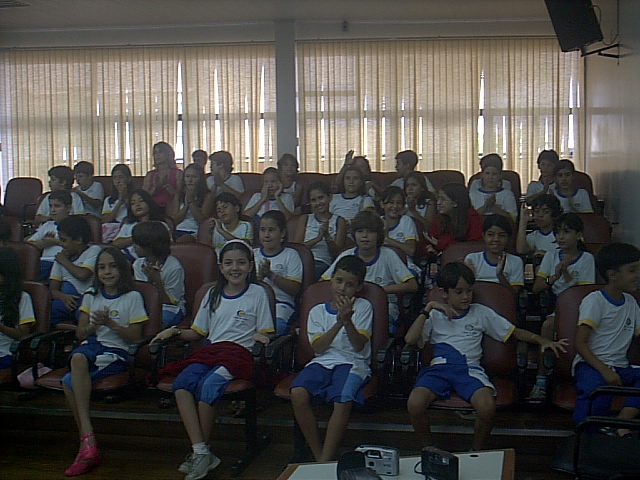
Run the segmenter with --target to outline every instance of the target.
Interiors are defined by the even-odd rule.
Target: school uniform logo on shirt
[[[274,268],[280,270],[284,270],[284,265],[282,264],[276,264]]]
[[[469,331],[473,331],[474,328],[473,325],[469,324],[468,323],[465,327],[466,330]]]
[[[379,283],[378,284],[382,282],[382,277],[379,277],[379,276],[375,278],[375,283]]]
[[[238,310],[236,314],[239,317],[244,317],[246,314],[246,312],[242,310]]]
[[[109,317],[113,319],[119,317],[119,311],[117,310],[110,310],[109,313]]]

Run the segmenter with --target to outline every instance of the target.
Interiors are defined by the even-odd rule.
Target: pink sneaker
[[[87,434],[82,436],[80,449],[72,465],[65,470],[65,476],[76,476],[85,474],[101,463],[101,457],[99,452],[97,442],[92,445],[87,444],[90,437],[95,437],[95,434]]]

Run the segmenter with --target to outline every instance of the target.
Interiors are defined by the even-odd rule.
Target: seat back
[[[465,184],[465,178],[463,173],[459,171],[455,170],[435,170],[430,172],[424,172],[429,179],[436,190],[440,189],[444,185],[450,183],[456,183]]]
[[[286,242],[283,246],[295,249],[302,261],[303,269],[302,284],[298,298],[301,298],[303,292],[315,282],[315,264],[313,254],[309,248],[302,244],[291,242]]]
[[[611,226],[608,221],[604,216],[593,213],[580,213],[579,215],[584,225],[584,241],[588,244],[607,244],[611,242]]]
[[[90,227],[91,231],[91,243],[96,244],[102,244],[102,223],[101,219],[93,215],[88,214],[81,217],[86,220]]]
[[[201,243],[176,243],[171,245],[171,254],[179,260],[185,272],[185,292],[186,312],[187,316],[194,315],[199,304],[195,303],[195,299],[197,291],[203,284],[216,281],[218,273],[218,268],[215,250],[212,246]]]
[[[162,328],[162,299],[159,290],[153,285],[147,282],[135,280],[136,288],[143,296],[146,311],[149,318],[148,322],[144,322],[143,333],[144,336],[157,334]]]
[[[482,342],[483,354],[481,364],[489,376],[504,376],[512,374],[515,370],[517,365],[516,358],[516,342],[512,339],[505,343],[493,339],[484,334]],[[515,325],[517,312],[515,299],[507,288],[497,283],[478,281],[473,288],[473,302],[485,305]],[[427,301],[437,301],[444,302],[443,291],[439,288],[431,290]],[[422,360],[423,365],[428,365],[432,356],[430,348],[424,348]]]
[[[372,172],[371,177],[373,182],[382,189],[383,189],[390,185],[398,176],[398,172],[392,171],[394,172]]]
[[[522,194],[521,181],[519,173],[515,171],[511,170],[502,170],[502,176],[503,180],[508,180],[511,185],[511,190],[515,196],[516,202],[519,202]],[[480,180],[481,176],[481,172],[478,172],[470,177],[470,178],[468,183],[469,187],[474,180]]]
[[[34,281],[24,281],[23,290],[31,296],[35,318],[36,318],[35,331],[41,333],[46,333],[49,329],[51,309],[51,295],[48,287],[40,282]]]
[[[111,176],[110,175],[106,175],[102,176],[95,175],[94,180],[102,184],[104,193],[104,197],[106,198],[110,196],[113,184],[113,180]]]
[[[365,282],[361,290],[355,296],[367,299],[373,307],[373,316],[371,346],[371,369],[375,372],[376,364],[375,360],[377,352],[388,337],[388,317],[387,296],[383,289],[379,286],[369,282]],[[313,285],[305,291],[301,308],[301,319],[296,354],[296,364],[301,368],[305,365],[315,356],[307,335],[307,323],[310,310],[316,305],[330,301],[332,297],[330,281],[323,281]]]
[[[244,185],[245,191],[261,191],[263,181],[262,174],[258,173],[246,172],[241,172],[236,174],[242,179]]]
[[[35,216],[37,202],[43,190],[43,185],[41,179],[30,177],[15,177],[8,181],[5,191],[4,204],[4,215],[16,217],[24,221],[32,221]]]
[[[22,242],[23,238],[23,234],[22,223],[19,218],[15,217],[7,216],[3,216],[1,221],[8,225],[11,232],[9,239],[9,241],[14,242]]]
[[[40,262],[41,252],[36,246],[28,242],[8,242],[8,247],[13,249],[18,257],[22,266],[23,276],[25,280],[37,282],[40,278]]]
[[[486,246],[486,243],[477,241],[479,242],[457,242],[447,247],[443,252],[441,258],[441,266],[443,266],[456,261],[463,262],[467,254],[484,250]]]

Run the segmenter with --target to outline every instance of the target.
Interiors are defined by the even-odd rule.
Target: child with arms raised
[[[223,192],[215,198],[214,202],[217,218],[212,218],[208,220],[208,227],[212,232],[212,243],[218,257],[222,248],[228,241],[235,239],[239,239],[243,240],[249,244],[253,243],[253,227],[250,221],[241,220],[242,206],[240,200],[234,195],[227,192]]]
[[[529,211],[525,203],[522,204],[516,244],[517,253],[522,255],[531,254],[538,256],[542,256],[547,252],[557,249],[557,244],[554,233],[554,222],[560,216],[562,212],[559,201],[554,195],[540,195],[531,203],[533,214],[533,219],[536,225],[537,229],[528,234],[526,232],[529,215]]]
[[[588,415],[608,415],[611,397],[601,396],[591,402],[588,395],[599,386],[631,386],[640,389],[640,369],[630,365],[627,355],[632,339],[640,333],[640,309],[635,299],[630,293],[636,291],[640,277],[640,251],[632,245],[620,243],[613,243],[602,248],[597,254],[596,263],[598,271],[607,283],[602,289],[591,293],[582,300],[579,310],[578,328],[575,339],[576,354],[573,364],[573,371],[576,382],[577,396],[573,419],[577,424]],[[618,417],[624,419],[632,419],[637,417],[640,410],[640,398],[629,396]],[[623,436],[629,435],[629,430],[622,430],[606,432]]]
[[[433,301],[428,303],[405,335],[406,344],[416,344],[430,341],[433,345],[433,359],[430,365],[421,369],[407,403],[412,425],[423,447],[433,445],[427,411],[430,405],[438,398],[447,398],[453,390],[473,406],[477,413],[472,450],[481,450],[492,428],[496,408],[495,399],[496,391],[480,364],[482,355],[482,339],[484,334],[500,342],[506,342],[512,335],[518,340],[540,345],[542,349],[552,349],[557,355],[565,350],[566,340],[554,342],[522,329],[517,328],[506,319],[485,306],[472,303],[472,292],[475,278],[470,268],[463,263],[453,262],[444,266],[437,277],[437,285],[443,289],[445,303]]]
[[[73,413],[80,434],[80,449],[73,464],[65,471],[65,475],[71,476],[83,475],[101,463],[101,459],[90,416],[90,401],[92,384],[101,378],[127,371],[129,357],[128,352],[129,344],[141,340],[143,323],[148,320],[142,295],[136,290],[129,262],[119,249],[112,247],[105,247],[98,256],[95,268],[96,272],[93,291],[83,297],[76,337],[82,344],[71,353],[68,361],[70,372],[63,377],[62,382],[67,401]]]
[[[133,229],[132,235],[133,245],[139,258],[133,264],[134,275],[137,280],[146,281],[156,286],[160,293],[163,305],[162,322],[165,327],[176,325],[183,319],[185,311],[185,288],[184,284],[185,274],[183,267],[176,257],[171,256],[171,243],[169,233],[163,223],[150,221],[137,224]]]
[[[78,308],[82,297],[93,285],[94,270],[97,257],[102,248],[97,245],[89,245],[91,238],[91,229],[87,221],[82,216],[70,216],[59,222],[58,229],[58,236],[63,250],[56,255],[50,276],[49,288],[52,296],[51,325],[54,326],[61,321],[77,321],[79,314]]]
[[[354,297],[362,287],[366,273],[366,266],[361,259],[353,255],[346,255],[337,262],[331,278],[331,289],[332,297],[329,303],[316,305],[310,310],[307,321],[307,334],[315,355],[291,384],[291,398],[295,417],[317,462],[332,460],[339,445],[347,425],[353,403],[364,404],[362,389],[371,374],[370,367],[372,324],[373,313],[371,304],[365,299]],[[329,420],[325,442],[321,441],[312,405],[321,401],[333,403],[333,412]]]
[[[215,420],[215,405],[224,392],[226,387],[233,378],[253,379],[253,360],[250,350],[257,340],[267,345],[269,339],[266,335],[275,331],[267,293],[256,281],[252,249],[241,240],[232,240],[222,249],[219,260],[221,276],[216,285],[205,295],[190,329],[169,328],[159,333],[151,342],[177,337],[182,341],[193,341],[205,338],[211,343],[199,350],[186,360],[167,366],[159,375],[180,373],[172,385],[180,414],[192,446],[192,453],[187,456],[187,460],[179,467],[179,471],[186,474],[185,480],[200,480],[220,464],[220,459],[210,451],[208,443]]]
[[[258,280],[263,281],[272,287],[276,297],[276,331],[278,335],[287,333],[292,317],[296,309],[295,301],[301,287],[303,274],[303,268],[302,261],[297,251],[284,245],[287,233],[285,215],[280,211],[269,211],[261,217],[259,231],[259,237],[262,247],[254,249]]]
[[[357,247],[343,251],[322,276],[322,280],[330,280],[338,260],[347,255],[356,255],[364,261],[367,267],[366,280],[382,286],[388,296],[389,322],[389,328],[391,335],[398,329],[400,309],[399,309],[397,295],[415,292],[418,288],[416,278],[396,252],[389,248],[382,246],[384,242],[384,224],[381,218],[372,210],[366,210],[357,214],[351,226]]]
[[[347,227],[345,219],[333,213],[329,209],[332,196],[328,185],[321,182],[315,182],[308,187],[310,205],[312,213],[303,216],[298,223],[294,238],[294,242],[303,244],[309,248],[313,254],[315,265],[315,278],[317,279],[332,263],[344,246],[346,238]]]
[[[506,247],[513,232],[511,221],[507,218],[498,214],[485,217],[483,228],[483,238],[486,245],[485,251],[469,253],[464,260],[474,271],[476,280],[499,283],[506,287],[516,298],[524,283],[524,266],[521,258],[506,252]]]

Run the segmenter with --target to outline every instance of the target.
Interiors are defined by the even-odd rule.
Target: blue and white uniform
[[[588,252],[581,251],[579,255],[567,266],[567,270],[571,273],[572,280],[568,283],[562,274],[552,285],[552,292],[556,295],[558,295],[570,287],[577,285],[587,285],[595,283],[596,274],[595,269],[595,261],[593,255]],[[536,275],[545,279],[554,274],[557,266],[562,261],[563,253],[561,249],[556,249],[545,254]]]
[[[169,327],[178,324],[184,316],[185,310],[185,272],[180,262],[177,258],[170,255],[166,258],[161,270],[161,278],[164,289],[171,303],[162,305],[163,315],[162,319],[164,327]],[[136,280],[148,281],[148,277],[143,270],[143,266],[148,264],[147,257],[137,259],[133,264],[134,273]]]
[[[512,191],[504,188],[496,191],[488,191],[481,188],[470,190],[469,195],[473,207],[477,210],[483,207],[487,198],[491,195],[495,195],[495,204],[507,212],[512,220],[516,220],[518,213],[518,209],[515,197]],[[484,215],[494,214],[493,208],[488,208],[484,213]]]
[[[83,201],[79,194],[73,191],[70,191],[72,202],[71,209],[68,215],[86,214]],[[50,210],[49,199],[50,193],[48,193],[43,199],[37,209],[36,215],[42,215],[50,218]]]
[[[465,257],[464,262],[472,266],[474,270],[477,281],[483,281],[499,283],[499,281],[496,273],[497,265],[490,262],[487,257],[486,252],[474,252],[470,253]],[[510,285],[515,286],[524,286],[524,266],[521,258],[512,254],[506,253],[507,256],[503,272]]]
[[[28,293],[23,291],[21,294],[18,307],[18,313],[19,317],[16,327],[26,325],[35,324],[36,320],[35,318],[31,296]],[[0,331],[0,369],[9,368],[12,363],[12,356],[10,350],[11,344],[13,343],[14,339],[5,334]],[[4,324],[0,318],[0,324]]]
[[[349,222],[351,222],[357,213],[368,208],[375,208],[373,199],[367,195],[358,195],[352,198],[347,198],[342,194],[334,194],[330,203],[329,209],[332,213],[342,217]]]
[[[552,229],[547,233],[543,233],[538,229],[526,235],[526,240],[529,247],[535,251],[542,251],[546,252],[555,251],[558,247],[553,229]]]
[[[557,197],[564,213],[574,212],[579,213],[593,213],[593,209],[590,197],[587,191],[583,189],[576,189],[572,196],[566,196],[556,189],[554,192],[555,196]]]

